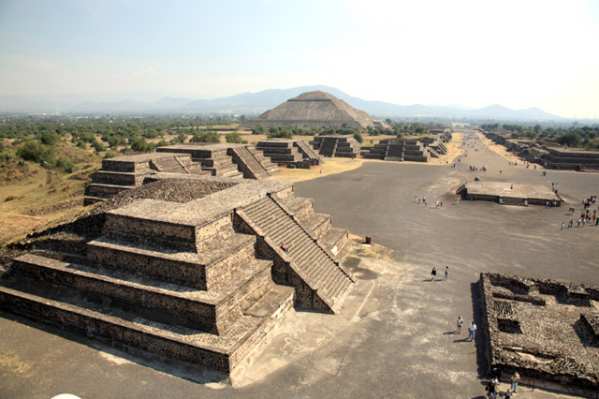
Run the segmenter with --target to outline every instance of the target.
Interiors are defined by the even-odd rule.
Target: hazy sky
[[[440,1],[327,0],[147,1],[84,0],[62,1],[0,0],[0,95],[47,96],[131,97],[153,99],[163,96],[212,97],[266,89],[318,84],[334,86],[354,96],[403,104],[451,104],[477,107],[497,103],[516,108],[538,106],[550,112],[572,117],[599,117],[599,1],[504,0]]]

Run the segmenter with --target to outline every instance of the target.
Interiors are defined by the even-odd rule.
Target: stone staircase
[[[314,237],[320,240],[321,244],[330,252],[337,257],[342,253],[349,241],[349,235],[346,229],[332,227],[331,216],[324,214],[315,212],[312,200],[307,198],[298,197],[291,193],[283,197],[277,195],[277,199],[289,210],[310,233]]]
[[[313,236],[310,230],[302,225],[299,219],[273,194],[238,211],[242,218],[247,222],[257,235],[268,238],[277,251],[283,250],[290,259],[289,267],[301,280],[302,286],[296,286],[296,299],[309,303],[314,304],[315,300],[322,302],[323,307],[333,313],[337,312],[342,300],[352,285],[353,281],[350,275],[340,267],[334,256],[320,242],[317,236]],[[292,282],[293,278],[288,278],[280,283]],[[306,293],[304,285],[308,287],[310,292]],[[303,292],[308,298],[300,298]],[[298,204],[305,201],[298,200]]]
[[[327,157],[343,157],[356,158],[360,153],[360,145],[353,137],[345,135],[324,135],[322,136],[316,136],[311,143],[315,151],[316,149],[320,155]]]
[[[313,148],[311,148],[309,144],[302,140],[297,140],[294,144],[298,147],[300,151],[304,156],[305,159],[309,159],[313,165],[318,165],[320,161],[320,157],[317,152],[315,152]]]
[[[247,147],[240,146],[229,149],[234,163],[237,164],[238,168],[243,174],[245,178],[261,179],[269,176],[270,174],[267,168],[257,159],[253,153],[249,151]]]
[[[0,286],[0,308],[45,323],[76,331],[106,342],[123,350],[151,352],[160,356],[201,365],[220,372],[229,373],[239,366],[251,362],[251,355],[261,345],[278,320],[293,305],[293,288],[273,283],[271,274],[272,260],[259,259],[256,253],[256,236],[234,232],[229,215],[201,226],[169,223],[108,211],[102,236],[88,243],[87,255],[78,257],[43,256],[28,253],[15,259],[10,273],[4,277]]]
[[[270,158],[266,157],[260,150],[258,150],[256,146],[252,145],[247,145],[246,148],[261,165],[267,170],[270,175],[272,175],[279,171],[279,168],[277,164],[272,162]]]

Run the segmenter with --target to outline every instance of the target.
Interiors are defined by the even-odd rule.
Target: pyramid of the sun
[[[328,93],[320,91],[313,91],[304,93],[296,97],[290,99],[271,110],[264,113],[257,118],[255,125],[267,128],[274,127],[324,128],[348,128],[363,129],[373,124],[373,121],[367,113],[356,109],[345,102]]]

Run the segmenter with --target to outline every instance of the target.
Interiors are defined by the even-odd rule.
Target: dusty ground
[[[513,153],[507,150],[505,146],[497,144],[492,141],[486,137],[481,133],[476,133],[481,142],[489,149],[505,159],[512,162],[517,162],[520,166],[524,167],[524,163],[525,161]],[[540,165],[536,165],[536,169],[540,170],[544,168]]]
[[[372,236],[376,242],[394,250],[376,258],[365,246],[358,247],[349,262],[355,269],[359,281],[338,316],[293,312],[251,370],[232,387],[221,383],[198,383],[209,378],[164,362],[129,356],[89,340],[7,317],[0,319],[0,398],[48,398],[60,392],[72,392],[84,398],[192,398],[367,398],[482,399],[484,394],[478,371],[477,344],[468,343],[452,332],[456,316],[462,315],[468,324],[475,316],[472,298],[477,292],[472,288],[482,270],[598,283],[599,228],[587,227],[560,232],[560,223],[568,218],[567,208],[513,207],[486,202],[459,201],[448,192],[461,182],[472,179],[476,174],[468,171],[467,163],[489,165],[482,179],[537,184],[557,182],[570,205],[578,208],[583,197],[599,193],[599,174],[547,170],[547,177],[539,171],[509,166],[506,160],[487,148],[475,137],[465,135],[468,154],[455,168],[387,162],[365,163],[358,169],[298,183],[295,188],[298,195],[315,198],[316,211],[332,214],[334,225],[345,227],[358,234]],[[449,266],[449,281],[429,281],[431,266]],[[523,388],[517,398],[537,399],[559,397],[537,389]],[[418,205],[414,196],[445,200],[444,208],[434,209]]]
[[[326,176],[345,172],[357,169],[362,165],[364,161],[363,159],[340,158],[323,158],[323,162],[319,166],[311,167],[310,169],[294,168],[280,168],[274,178],[285,182],[292,183],[314,179]]]

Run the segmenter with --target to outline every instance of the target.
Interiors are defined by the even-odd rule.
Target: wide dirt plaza
[[[467,342],[465,327],[460,335],[454,333],[456,317],[462,315],[466,325],[479,320],[477,281],[482,271],[599,285],[599,227],[560,228],[570,220],[569,207],[580,211],[582,199],[599,193],[599,173],[543,170],[512,163],[487,147],[475,133],[464,136],[464,154],[455,167],[398,162],[366,161],[357,169],[295,184],[296,194],[314,199],[316,211],[331,214],[334,224],[360,236],[371,236],[375,245],[356,245],[357,256],[345,259],[359,281],[344,303],[342,312],[336,316],[307,312],[292,312],[252,367],[231,385],[182,367],[126,354],[109,347],[9,315],[0,319],[0,374],[2,398],[48,398],[65,391],[86,398],[239,398],[483,398],[485,394],[479,373],[482,342]],[[506,206],[491,202],[461,200],[453,193],[462,184],[476,179],[549,186],[556,182],[565,204],[561,207],[527,206]],[[517,398],[565,397],[529,387],[520,387]],[[431,281],[431,268],[439,270],[438,281]],[[486,172],[472,172],[469,166],[486,167]],[[446,266],[450,269],[447,282],[442,277]],[[425,196],[428,206],[420,203]],[[437,200],[444,204],[435,208]]]

